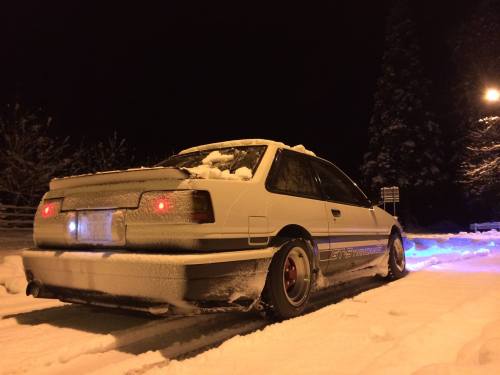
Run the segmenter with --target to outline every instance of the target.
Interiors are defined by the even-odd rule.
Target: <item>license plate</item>
[[[82,211],[78,212],[77,224],[78,222],[77,240],[79,243],[86,244],[92,244],[97,245],[101,244],[106,245],[124,245],[124,231],[123,212],[119,210],[100,210],[98,211]]]

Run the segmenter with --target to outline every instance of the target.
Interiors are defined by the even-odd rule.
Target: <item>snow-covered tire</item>
[[[389,240],[389,250],[388,271],[387,279],[392,280],[398,279],[402,277],[406,274],[406,261],[404,248],[403,243],[401,237],[398,233],[393,233]]]
[[[269,269],[263,295],[264,301],[268,307],[268,315],[275,319],[281,320],[291,318],[302,314],[309,300],[312,284],[312,257],[311,252],[305,241],[301,239],[294,239],[285,243],[272,259]]]

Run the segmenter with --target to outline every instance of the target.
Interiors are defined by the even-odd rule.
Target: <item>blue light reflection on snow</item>
[[[431,270],[446,270],[462,272],[500,272],[500,266],[485,264],[481,266],[467,262],[458,264],[458,262],[468,259],[488,256],[497,250],[495,241],[483,240],[476,238],[438,236],[419,239],[417,235],[412,238],[405,241],[407,268],[411,271],[417,271],[425,268]]]

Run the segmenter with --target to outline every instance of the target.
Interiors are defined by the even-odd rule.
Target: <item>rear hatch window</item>
[[[256,171],[267,146],[243,146],[239,147],[234,147],[206,150],[172,156],[156,166],[173,167],[187,170],[192,176],[202,178],[211,178],[241,180],[247,180],[252,178]]]

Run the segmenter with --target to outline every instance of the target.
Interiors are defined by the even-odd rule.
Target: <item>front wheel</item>
[[[288,319],[300,315],[304,310],[309,299],[312,283],[312,265],[310,251],[304,240],[298,239],[294,239],[284,244],[280,250],[273,258],[270,265],[263,297],[266,303],[270,306],[272,315],[278,319]]]
[[[403,244],[401,238],[398,234],[393,234],[389,241],[389,272],[387,278],[391,280],[398,279],[402,277],[406,274],[406,261],[404,249]]]

